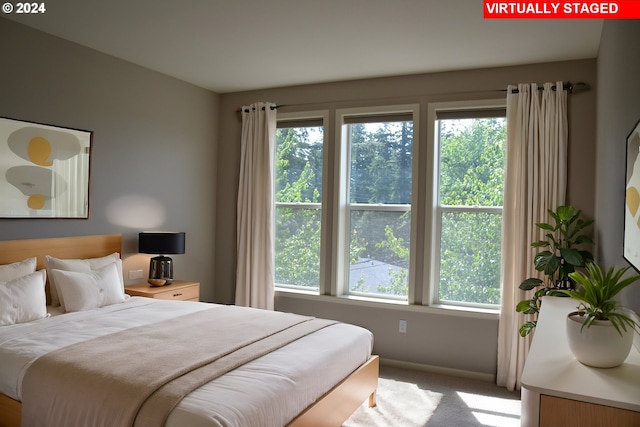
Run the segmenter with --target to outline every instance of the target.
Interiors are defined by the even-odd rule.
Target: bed
[[[253,345],[225,355],[233,364],[223,357],[181,375],[180,379],[185,377],[212,378],[178,396],[174,407],[159,399],[148,405],[159,392],[146,399],[136,416],[136,425],[144,425],[143,408],[152,417],[166,410],[163,422],[146,425],[225,427],[249,425],[303,427],[340,426],[365,400],[374,407],[378,376],[378,357],[371,354],[373,338],[370,332],[352,325],[291,315],[237,307],[185,301],[164,301],[135,297],[96,308],[69,310],[77,302],[66,295],[67,313],[49,304],[46,317],[0,328],[0,427],[31,424],[36,393],[49,395],[53,392],[37,391],[66,386],[64,395],[84,397],[83,383],[98,384],[87,375],[67,374],[62,368],[50,369],[56,358],[73,358],[67,351],[80,348],[76,353],[90,352],[93,360],[113,360],[114,364],[102,363],[102,368],[125,372],[145,372],[145,366],[172,365],[174,360],[188,360],[192,355],[177,353],[165,363],[154,362],[153,354],[140,356],[140,347],[129,350],[114,350],[110,345],[124,345],[127,334],[140,339],[177,328],[184,322],[195,322],[199,317],[210,316],[206,333],[217,338],[194,340],[181,333],[173,333],[196,344],[193,357],[198,359],[211,342],[240,341],[237,331],[226,337],[215,335],[223,329],[234,330],[230,325],[243,322],[248,314],[247,322],[262,323],[261,315],[274,316],[288,325],[268,333],[270,338],[245,338]],[[38,271],[45,267],[47,256],[65,260],[103,258],[122,251],[120,234],[61,238],[6,241],[0,243],[0,266],[18,262],[35,256]],[[115,396],[103,395],[109,387],[88,387],[99,392],[97,396],[87,395],[87,401],[103,398],[118,410],[118,395],[126,395],[127,391],[114,389]],[[296,328],[309,330],[271,348],[257,346],[277,335],[289,334]],[[47,280],[46,295],[47,303],[54,298]],[[112,274],[115,269],[109,266],[100,269]],[[61,409],[64,402],[53,399]],[[56,374],[65,380],[56,383]],[[168,346],[180,351],[180,345]],[[40,374],[51,371],[49,378]],[[116,270],[121,281],[122,270]],[[96,378],[105,377],[101,371]]]

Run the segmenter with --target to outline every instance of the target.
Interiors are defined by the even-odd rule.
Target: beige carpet
[[[520,395],[487,382],[381,365],[376,408],[370,408],[364,403],[345,423],[342,427],[474,427],[479,426],[520,427]]]

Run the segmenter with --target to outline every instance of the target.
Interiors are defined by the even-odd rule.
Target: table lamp
[[[171,284],[173,281],[173,271],[172,258],[165,256],[168,254],[185,254],[185,232],[139,232],[138,252],[150,254],[160,254],[150,259],[150,263],[148,283],[153,286],[162,286]]]

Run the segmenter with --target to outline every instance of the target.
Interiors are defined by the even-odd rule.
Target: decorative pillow
[[[64,302],[64,311],[69,312],[82,311],[105,306],[126,301],[120,282],[118,270],[115,263],[111,263],[99,269],[91,271],[87,273],[74,271],[68,271],[53,269],[51,273],[57,285],[59,295]]]
[[[88,273],[103,267],[111,263],[115,263],[118,270],[119,278],[123,293],[124,291],[124,282],[122,272],[122,261],[120,258],[120,254],[116,252],[110,255],[102,257],[86,259],[60,259],[46,255],[46,267],[49,277],[51,300],[51,305],[54,306],[62,305],[64,310],[64,303],[63,299],[59,297],[58,289],[55,278],[51,273],[52,269]]]
[[[24,323],[47,317],[45,288],[46,276],[46,270],[42,270],[8,281],[0,281],[0,326],[4,326],[19,323]]]
[[[36,257],[25,259],[25,260],[4,265],[0,265],[0,281],[7,282],[32,273],[36,272],[36,265],[37,261]]]

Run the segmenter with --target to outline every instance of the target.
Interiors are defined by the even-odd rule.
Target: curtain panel
[[[237,208],[237,262],[235,303],[239,305],[272,310],[274,306],[274,238],[275,234],[274,213],[274,177],[276,118],[276,104],[261,102],[242,107],[242,123],[240,169]]]
[[[562,90],[563,82],[556,82],[554,91],[552,83],[545,83],[541,91],[536,84],[509,85],[507,92],[507,140],[502,239],[502,282],[501,314],[499,324],[497,370],[497,384],[512,390],[521,388],[521,377],[533,334],[524,338],[519,336],[519,328],[525,321],[525,315],[514,310],[519,301],[530,298],[529,293],[519,289],[520,282],[530,277],[544,277],[534,269],[533,260],[537,250],[531,247],[531,243],[543,239],[545,233],[534,224],[549,221],[548,209],[554,210],[565,203],[567,179],[567,148],[568,140],[567,107],[567,92]]]

